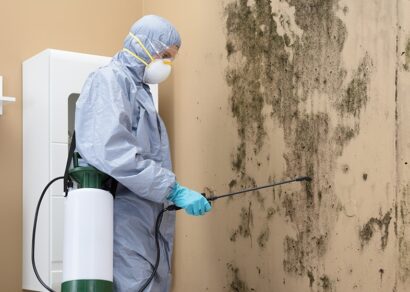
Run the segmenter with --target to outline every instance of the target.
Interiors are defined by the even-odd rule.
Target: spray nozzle
[[[306,176],[304,177],[300,177],[295,180],[297,181],[304,181],[311,182],[313,179],[310,177]]]

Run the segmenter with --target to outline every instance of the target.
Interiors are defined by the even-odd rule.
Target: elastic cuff
[[[176,194],[177,190],[180,186],[176,181],[172,187],[171,186],[171,190],[170,192],[167,196],[166,199],[172,201],[174,198]]]

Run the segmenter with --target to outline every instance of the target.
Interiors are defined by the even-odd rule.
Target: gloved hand
[[[207,212],[211,210],[211,206],[206,198],[199,193],[182,186],[177,183],[175,183],[173,190],[167,199],[173,202],[177,206],[184,209],[188,214],[196,216],[204,215]]]

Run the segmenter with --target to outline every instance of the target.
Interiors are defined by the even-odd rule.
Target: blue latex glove
[[[172,193],[166,198],[173,202],[177,206],[184,209],[188,214],[196,216],[204,215],[206,212],[210,211],[212,207],[209,203],[206,198],[199,193],[182,186],[175,182]]]

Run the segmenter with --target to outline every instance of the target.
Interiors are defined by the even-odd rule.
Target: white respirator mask
[[[150,63],[147,63],[144,59],[137,55],[133,52],[126,48],[122,49],[127,52],[136,58],[140,61],[146,66],[143,77],[143,82],[150,84],[156,84],[160,83],[164,81],[168,78],[171,73],[172,69],[172,59],[168,58],[154,58],[148,50],[137,36],[130,32],[129,35],[133,37],[142,48],[149,57],[150,59]],[[150,42],[152,47],[157,51],[157,55],[161,52],[169,48],[162,43],[158,42],[161,45],[156,45],[152,42]],[[160,46],[162,48],[156,48]]]
[[[168,78],[171,73],[172,69],[172,65],[171,67],[172,61],[169,59],[155,59],[152,61],[146,66],[144,74],[143,79],[144,82],[150,84],[156,84],[160,83],[164,81]]]

